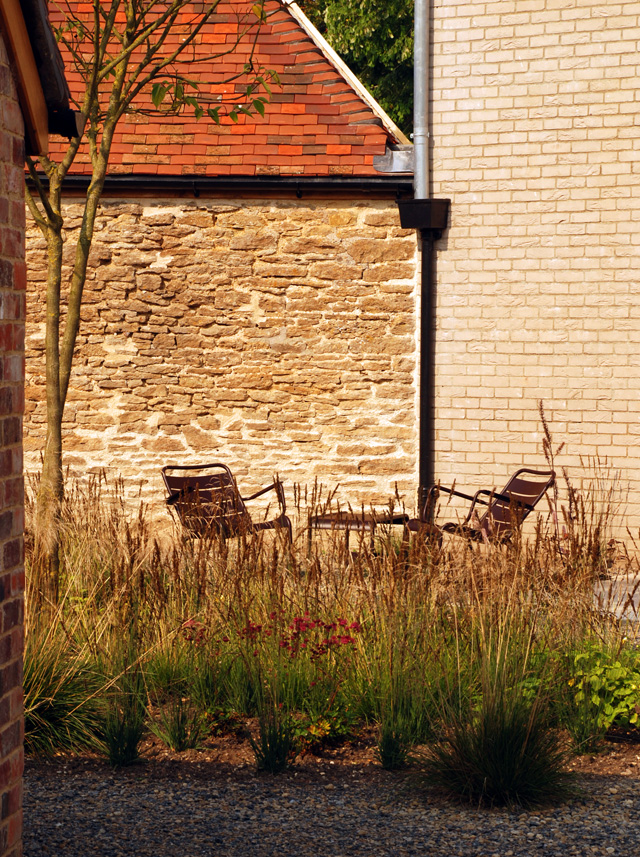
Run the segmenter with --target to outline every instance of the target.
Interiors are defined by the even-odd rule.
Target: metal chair
[[[503,543],[509,541],[515,531],[519,530],[523,522],[540,500],[555,482],[555,471],[539,471],[523,468],[515,473],[500,492],[483,488],[472,495],[438,485],[430,488],[419,519],[411,519],[406,526],[412,532],[426,532],[432,540],[434,532],[449,533],[463,537],[470,541],[480,541],[487,540]],[[443,492],[472,501],[465,519],[461,522],[448,522],[442,525],[435,525],[434,520],[435,508],[439,492]],[[480,505],[487,506],[486,511],[479,517],[476,507]]]
[[[282,484],[276,476],[272,484],[246,497],[241,497],[236,481],[229,468],[221,463],[188,465],[168,465],[162,468],[162,476],[169,495],[166,500],[167,505],[176,511],[182,525],[189,535],[199,537],[215,533],[225,539],[236,537],[243,533],[253,533],[264,530],[285,529],[290,542],[292,538],[292,524],[286,513],[286,502]],[[281,514],[273,520],[257,522],[253,521],[245,503],[263,495],[275,489]]]

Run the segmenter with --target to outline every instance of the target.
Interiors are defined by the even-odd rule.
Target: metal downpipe
[[[429,147],[429,110],[430,70],[430,0],[414,0],[414,100],[413,133],[414,155],[414,199],[428,199],[430,180]]]
[[[427,492],[435,481],[435,422],[434,418],[435,394],[435,281],[433,273],[435,259],[433,230],[421,228],[419,232],[420,238],[421,264],[420,374],[419,387],[419,503],[423,503]],[[429,117],[430,67],[430,0],[414,0],[414,130],[413,134],[414,150],[414,199],[428,199],[430,190]]]

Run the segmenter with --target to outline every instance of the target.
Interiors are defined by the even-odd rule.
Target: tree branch
[[[46,219],[42,216],[28,187],[26,188],[28,205],[35,220],[43,231],[48,229],[49,224],[57,224],[62,225],[62,219],[59,213],[56,212],[51,205],[49,192],[48,194],[37,171],[35,164],[31,158],[27,156],[26,161],[30,177],[34,184],[43,207],[45,211]],[[55,166],[49,162],[49,178],[51,178],[51,171],[55,170]]]

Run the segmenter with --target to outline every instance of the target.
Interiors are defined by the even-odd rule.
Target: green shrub
[[[640,671],[637,666],[635,654],[623,649],[614,653],[608,652],[599,646],[589,646],[585,650],[565,657],[567,667],[559,702],[561,722],[571,735],[576,752],[594,752],[600,748],[606,732],[613,726],[627,728],[636,726],[640,719]]]

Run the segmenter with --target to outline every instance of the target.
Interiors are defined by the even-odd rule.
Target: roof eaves
[[[18,101],[24,120],[25,144],[27,154],[47,153],[48,139],[47,109],[41,80],[37,68],[23,11],[18,0],[0,0],[0,28],[15,71]]]
[[[59,134],[70,138],[80,134],[84,123],[81,114],[70,108],[70,93],[65,74],[64,63],[49,21],[47,3],[43,0],[18,0],[25,19],[28,24],[28,33],[47,109],[49,134]]]
[[[362,83],[319,32],[295,2],[288,2],[284,0],[284,5],[320,50],[325,57],[356,92],[359,97],[367,104],[380,119],[385,130],[394,138],[395,142],[403,144],[410,144],[410,141],[377,102]]]

